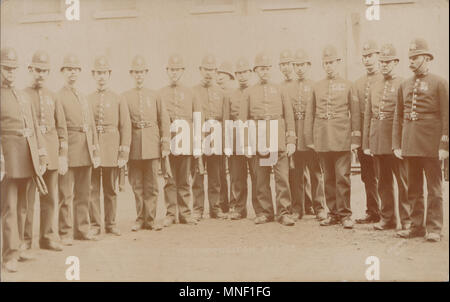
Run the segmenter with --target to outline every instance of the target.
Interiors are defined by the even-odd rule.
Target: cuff
[[[447,150],[448,152],[449,148],[449,136],[447,135],[442,135],[439,146],[440,151],[441,150]]]
[[[361,137],[359,136],[352,136],[351,139],[351,144],[355,144],[361,146]]]

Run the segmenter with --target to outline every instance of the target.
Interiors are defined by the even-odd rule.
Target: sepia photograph
[[[174,296],[214,300],[226,297],[275,297],[274,282],[449,282],[449,0],[0,0],[1,26],[1,103],[0,136],[1,162],[1,282],[175,282]],[[239,282],[213,289],[207,282]],[[243,282],[262,282],[266,285],[242,286]]]

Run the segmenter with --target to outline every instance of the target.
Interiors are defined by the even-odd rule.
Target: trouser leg
[[[226,170],[226,166],[227,160],[226,156],[220,156],[222,161],[221,165],[220,174],[220,207],[224,213],[228,212],[230,207],[229,201],[228,190],[228,182]]]
[[[172,172],[177,170],[175,174],[176,186],[176,200],[178,207],[179,219],[184,220],[191,216],[191,212],[189,206],[191,194],[190,191],[190,176],[192,156],[182,155],[177,157],[176,161],[173,164],[171,161]]]
[[[424,192],[423,187],[424,185],[423,180],[424,176],[423,171],[423,163],[420,157],[406,157],[408,168],[408,203],[412,206],[412,210],[411,217],[412,223],[411,227],[414,228],[419,229],[423,228],[424,216]]]
[[[254,162],[255,166],[256,182],[256,191],[257,195],[256,206],[254,205],[256,216],[266,216],[269,218],[274,218],[274,212],[270,184],[270,180],[271,166],[261,166],[260,163],[261,156],[256,156],[255,158],[256,162]]]
[[[324,188],[326,204],[329,210],[329,214],[331,217],[335,217],[339,214],[337,213],[336,196],[336,185],[335,166],[333,157],[331,152],[320,152],[319,155],[320,160],[324,173]]]
[[[393,159],[393,169],[395,178],[396,178],[398,190],[398,194],[399,214],[402,225],[404,225],[411,222],[411,215],[412,207],[408,200],[408,188],[407,179],[408,175],[407,166],[406,160],[401,160],[392,155]]]
[[[201,175],[198,170],[197,167],[197,163],[196,163],[192,166],[194,167],[190,170],[194,170],[193,177],[193,183],[192,187],[193,197],[193,209],[195,214],[198,215],[202,216],[204,212],[204,202],[205,198],[204,183],[205,175]],[[205,166],[206,161],[205,156],[202,157],[202,159]],[[195,159],[195,161],[198,161],[198,159]]]
[[[259,213],[263,212],[263,210],[258,201],[257,188],[257,176],[256,165],[258,164],[258,160],[256,156],[252,156],[254,157],[247,159],[247,163],[250,176],[251,180],[251,198],[252,206],[254,210],[255,213]],[[270,198],[270,202],[272,205],[272,197],[270,189],[270,185],[269,187],[262,188],[262,190],[267,190],[264,194]],[[247,191],[248,193],[248,188]]]
[[[248,193],[247,182],[247,158],[242,155],[234,155],[229,157],[229,163],[231,186],[231,201],[230,206],[232,210],[238,213],[242,216],[245,216],[246,212],[246,205]]]
[[[30,181],[27,190],[27,213],[25,221],[24,232],[24,242],[31,247],[32,245],[33,233],[34,217],[34,213],[35,203],[37,195],[37,189],[36,185],[34,181]]]
[[[91,227],[97,229],[101,229],[101,209],[100,194],[100,190],[102,182],[102,175],[104,172],[102,167],[97,167],[99,168],[92,169],[90,192],[89,214],[90,218]]]
[[[440,161],[436,158],[423,158],[424,166],[424,170],[426,179],[428,195],[427,193],[427,211],[426,226],[427,232],[432,233],[441,233],[442,229],[443,221],[443,201],[442,174]]]
[[[117,198],[118,184],[117,186],[119,170],[117,167],[102,167],[102,179],[104,202],[105,228],[106,230],[110,230],[116,226],[117,208]]]
[[[160,163],[160,159],[152,159],[144,161],[144,198],[144,217],[145,225],[149,227],[154,227],[154,224],[156,216],[156,209],[159,190],[158,183],[158,175]]]
[[[296,151],[293,156],[294,156],[295,165],[295,169],[290,169],[290,183],[292,202],[292,212],[300,215],[300,217],[304,215],[306,206],[305,193],[306,188],[305,179],[305,169],[306,163],[305,152],[300,151]]]
[[[351,196],[351,182],[350,178],[351,168],[351,151],[345,151],[343,152],[335,152],[335,165],[336,187],[336,199],[337,211],[341,220],[351,217],[352,213],[350,200]]]
[[[379,207],[378,184],[378,179],[376,171],[373,157],[368,155],[364,154],[362,149],[360,147],[357,152],[361,167],[361,179],[364,183],[366,196],[366,204],[367,208],[366,213],[369,215],[379,216]]]
[[[166,216],[175,219],[177,210],[177,200],[178,196],[176,180],[180,172],[178,165],[178,160],[179,156],[175,156],[171,154],[169,157],[170,164],[172,173],[172,177],[166,179],[166,182],[164,188],[164,193],[166,208]]]
[[[393,170],[394,160],[391,155],[378,155],[374,157],[375,163],[379,172],[379,180],[378,187],[381,204],[380,207],[380,213],[382,221],[386,223],[393,223],[395,218],[394,213],[395,196],[394,191],[394,185]]]
[[[89,217],[89,211],[90,189],[91,182],[92,166],[84,166],[75,168],[74,179],[75,179],[74,196],[73,204],[74,218],[74,237],[84,237],[88,236],[90,226]]]
[[[137,217],[136,219],[136,223],[142,225],[144,224],[144,166],[144,161],[140,160],[130,160],[128,166],[128,172],[129,170],[128,178],[134,194],[135,200]]]
[[[280,217],[291,213],[291,194],[289,186],[289,161],[286,152],[279,152],[278,157],[278,162],[274,165],[275,187],[276,194],[277,214]]]
[[[48,191],[48,195],[40,195],[40,239],[39,244],[44,244],[56,240],[56,233],[54,227],[54,221],[56,213],[56,209],[58,202],[58,170],[51,170],[46,172],[43,176],[43,178],[47,186]]]
[[[222,163],[221,156],[216,155],[206,156],[206,164],[208,180],[208,196],[210,216],[215,218],[217,212],[221,210],[219,206],[220,192],[220,177],[221,167]]]
[[[305,152],[306,171],[308,172],[309,177],[311,194],[312,206],[316,214],[320,211],[324,209],[324,187],[323,172],[320,164],[318,155],[315,151],[311,150]],[[305,194],[305,208],[307,205],[306,193]],[[305,184],[305,193],[307,190],[307,184]]]
[[[61,239],[65,238],[69,238],[73,236],[73,217],[72,212],[73,208],[74,188],[75,181],[74,178],[74,173],[75,168],[71,167],[64,175],[59,175],[59,206],[58,225],[58,229],[59,235]]]

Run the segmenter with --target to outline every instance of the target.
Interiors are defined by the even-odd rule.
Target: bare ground
[[[421,238],[407,240],[394,237],[395,231],[373,231],[371,225],[356,225],[353,230],[345,230],[340,226],[320,227],[313,216],[306,216],[293,227],[286,227],[276,223],[255,226],[251,219],[255,216],[250,206],[250,218],[239,221],[229,221],[206,219],[195,226],[175,225],[158,232],[145,230],[135,233],[130,231],[136,214],[131,188],[127,185],[126,192],[119,193],[118,208],[118,225],[123,234],[119,237],[102,234],[99,242],[76,241],[73,247],[65,247],[64,252],[54,252],[37,249],[38,237],[34,239],[33,251],[37,259],[26,263],[19,263],[19,272],[13,274],[2,272],[2,281],[66,281],[65,272],[68,267],[65,263],[67,256],[77,256],[80,260],[80,281],[366,281],[365,272],[368,267],[365,263],[367,256],[377,256],[380,261],[380,281],[449,281],[449,249],[448,182],[444,186],[444,237],[440,243],[428,243]],[[354,219],[363,216],[365,207],[363,188],[359,175],[353,175],[352,180],[352,206]],[[161,194],[158,204],[157,217],[162,218],[165,211]],[[38,234],[38,203],[36,203],[35,234]]]

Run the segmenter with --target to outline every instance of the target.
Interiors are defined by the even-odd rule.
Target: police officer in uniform
[[[352,213],[350,203],[350,195],[351,185],[350,180],[351,158],[351,151],[360,146],[361,136],[359,103],[353,91],[351,83],[339,76],[337,69],[341,60],[334,46],[329,45],[324,48],[322,56],[323,66],[328,77],[314,84],[312,101],[307,104],[305,124],[305,142],[307,146],[317,151],[324,171],[325,197],[330,216],[325,220],[321,221],[320,225],[327,226],[341,223],[346,228],[353,228]]]
[[[61,104],[56,95],[44,86],[50,72],[50,58],[47,52],[40,50],[34,53],[32,57],[32,61],[28,68],[33,77],[33,84],[25,90],[33,104],[34,113],[37,118],[39,129],[44,139],[49,161],[47,169],[43,176],[45,182],[48,190],[48,195],[40,194],[40,229],[39,244],[40,248],[58,251],[62,251],[62,247],[57,241],[57,235],[53,223],[57,214],[58,199],[58,170],[61,175],[66,174],[68,167],[67,161],[68,147],[68,137],[64,112]],[[30,249],[32,245],[33,231],[34,204],[36,197],[36,186],[33,182],[28,191],[28,205],[24,239]]]
[[[399,158],[405,158],[408,168],[408,202],[412,207],[412,224],[410,229],[398,231],[397,235],[404,238],[421,237],[426,235],[426,239],[431,242],[440,242],[443,222],[443,197],[441,161],[448,158],[449,128],[449,105],[448,82],[439,76],[429,72],[428,64],[434,57],[425,40],[421,38],[415,38],[409,46],[409,66],[415,75],[401,83],[398,92],[398,99],[394,118],[393,135],[393,144],[394,154]],[[424,209],[423,174],[425,174],[428,195],[427,200],[427,207],[426,226],[423,225],[424,217]]]
[[[190,187],[191,166],[195,163],[192,154],[192,149],[193,145],[191,141],[189,149],[185,153],[175,154],[178,152],[173,152],[169,155],[170,169],[172,173],[172,177],[168,177],[164,189],[165,200],[167,211],[164,221],[164,226],[168,227],[177,221],[177,217],[179,222],[193,225],[197,222],[192,216],[189,206],[191,196]],[[200,108],[192,90],[180,83],[182,77],[185,69],[183,58],[178,54],[173,54],[169,57],[166,69],[170,84],[159,91],[159,97],[167,110],[170,120],[171,125],[176,125],[176,120],[181,120],[188,123],[191,134],[193,130],[193,112],[200,112]],[[173,129],[172,137],[176,135],[177,129]],[[183,148],[180,144],[178,147]]]
[[[131,138],[131,123],[128,108],[126,101],[117,94],[109,89],[108,84],[112,71],[106,56],[100,56],[94,59],[94,66],[92,70],[92,74],[98,89],[88,96],[88,100],[95,119],[97,133],[99,141],[99,149],[101,161],[101,166],[92,170],[92,176],[90,210],[90,215],[91,227],[95,230],[97,234],[101,234],[101,217],[100,198],[101,184],[103,188],[104,204],[105,232],[118,236],[121,234],[116,223],[117,211],[117,187],[119,168],[123,168],[128,161]]]
[[[78,57],[73,54],[69,54],[64,57],[62,65],[60,70],[65,79],[66,83],[64,87],[58,92],[57,96],[63,108],[67,126],[68,136],[68,172],[59,176],[59,234],[63,245],[72,245],[71,234],[74,239],[83,240],[99,240],[90,230],[89,211],[89,204],[92,168],[97,168],[100,164],[98,140],[93,113],[86,98],[75,86],[81,71],[81,66]],[[72,209],[73,211],[73,219],[74,223],[72,223]]]
[[[379,172],[379,178],[378,189],[381,201],[380,221],[373,226],[377,230],[384,230],[396,227],[395,212],[394,177],[397,183],[399,209],[401,224],[404,229],[408,229],[411,222],[410,217],[411,208],[407,199],[407,176],[406,161],[395,157],[392,150],[392,130],[394,115],[397,99],[397,91],[403,79],[395,75],[395,68],[399,61],[396,50],[392,44],[386,44],[381,47],[381,53],[379,57],[383,79],[375,82],[372,84],[367,101],[364,118],[363,147],[364,153],[370,156],[374,156],[376,167]]]
[[[203,57],[199,68],[202,78],[202,82],[192,88],[201,107],[201,112],[205,121],[214,120],[220,123],[223,129],[223,121],[227,119],[225,110],[226,102],[225,96],[221,89],[214,84],[217,70],[215,56],[208,54]],[[220,200],[221,176],[223,158],[223,154],[215,154],[218,152],[222,152],[222,150],[216,150],[215,145],[217,142],[213,141],[214,145],[211,149],[211,154],[206,153],[202,156],[206,167],[208,180],[207,197],[208,195],[210,218],[226,219],[227,215],[223,211],[219,204]],[[205,196],[204,189],[204,175],[201,175],[197,169],[195,169],[193,178],[194,178],[192,190],[194,197],[194,218],[199,221],[202,217],[204,209],[204,200]],[[205,137],[211,133],[204,133]]]
[[[311,102],[313,82],[305,77],[311,65],[311,61],[307,53],[302,49],[298,49],[295,53],[293,60],[294,70],[298,78],[289,83],[286,87],[289,99],[293,107],[297,139],[297,150],[293,156],[295,164],[295,169],[290,169],[290,186],[292,197],[292,214],[294,219],[300,219],[305,213],[306,203],[305,205],[306,189],[306,185],[305,180],[310,176],[312,198],[315,213],[318,220],[323,220],[327,217],[323,207],[323,178],[317,154],[305,145],[304,126],[305,114],[307,103]],[[309,173],[304,173],[308,166],[310,167]]]
[[[364,183],[366,196],[366,217],[356,220],[356,222],[361,224],[370,223],[377,223],[380,219],[380,206],[378,190],[378,180],[374,158],[371,156],[364,154],[362,148],[358,148],[357,153],[361,168],[361,179]],[[364,124],[364,114],[371,87],[375,82],[383,79],[383,78],[378,69],[378,60],[379,50],[376,43],[371,40],[363,44],[362,55],[362,62],[366,70],[366,74],[355,81],[354,86],[359,102],[361,121],[361,128]]]
[[[227,97],[228,100],[231,93],[232,93],[234,89],[232,86],[232,84],[235,79],[233,72],[233,67],[231,62],[225,61],[219,67],[217,71],[217,83]],[[223,155],[222,160],[223,158],[220,181],[221,179],[220,200],[220,207],[224,213],[228,213],[230,206],[228,185],[227,170],[229,170],[229,162],[227,157]]]
[[[165,108],[165,104],[158,98],[156,92],[144,87],[144,82],[148,72],[148,68],[144,58],[138,55],[133,58],[130,69],[130,75],[135,81],[135,88],[126,91],[123,95],[127,102],[131,118],[132,128],[132,135],[128,167],[129,175],[129,180],[135,196],[137,216],[135,224],[132,228],[132,231],[137,231],[144,228],[149,229],[160,230],[161,226],[155,222],[157,201],[159,192],[158,179],[158,174],[160,166],[160,159],[168,156],[170,152],[169,145],[170,141],[169,124],[169,117]]]
[[[242,146],[238,134],[239,127],[236,130],[230,129],[228,133],[233,141],[233,148],[232,153],[228,158],[230,173],[231,192],[230,197],[230,213],[229,218],[233,220],[238,220],[247,217],[247,208],[246,208],[248,192],[247,184],[248,174],[250,174],[251,182],[251,196],[253,207],[258,210],[257,193],[256,195],[255,159],[248,156],[245,147],[248,142],[248,139],[244,132],[244,138]],[[252,70],[248,60],[242,57],[237,60],[235,71],[235,75],[239,84],[239,88],[235,89],[230,95],[227,111],[230,113],[230,120],[234,123],[238,121],[246,122],[246,118],[243,117],[245,101],[243,97],[249,86],[249,81],[252,75]],[[266,194],[271,196],[270,187]],[[259,207],[259,212],[262,212]]]
[[[282,83],[281,84],[284,88],[289,84],[293,82],[294,81],[293,66],[292,61],[293,63],[293,57],[292,53],[289,49],[285,49],[280,53],[279,64],[279,68],[284,78]]]
[[[9,272],[17,272],[17,260],[22,261],[33,259],[31,254],[21,248],[21,243],[23,239],[24,227],[27,211],[27,200],[26,195],[28,187],[33,178],[37,181],[43,182],[41,175],[45,172],[48,161],[44,140],[39,130],[37,122],[32,109],[33,105],[27,94],[14,87],[18,63],[18,58],[15,50],[9,47],[0,49],[1,95],[1,152],[4,159],[2,160],[3,168],[1,183],[2,244],[2,268]]]
[[[255,169],[257,185],[257,201],[258,205],[255,209],[256,215],[255,223],[259,224],[268,222],[274,219],[274,211],[270,192],[270,174],[272,166],[275,176],[276,203],[278,220],[282,225],[291,226],[296,222],[290,217],[291,213],[291,195],[289,187],[289,162],[288,157],[292,155],[295,151],[295,144],[296,140],[294,120],[292,107],[284,90],[281,86],[269,82],[270,77],[271,61],[269,57],[266,53],[260,53],[256,56],[253,70],[257,73],[260,82],[251,87],[245,92],[244,99],[248,103],[245,105],[243,118],[256,121],[262,120],[266,121],[266,130],[264,134],[257,130],[257,140],[262,139],[261,135],[266,137],[266,145],[275,130],[270,128],[270,122],[274,120],[278,120],[278,148],[275,150],[258,150],[256,158]],[[269,162],[275,157],[275,162]]]

